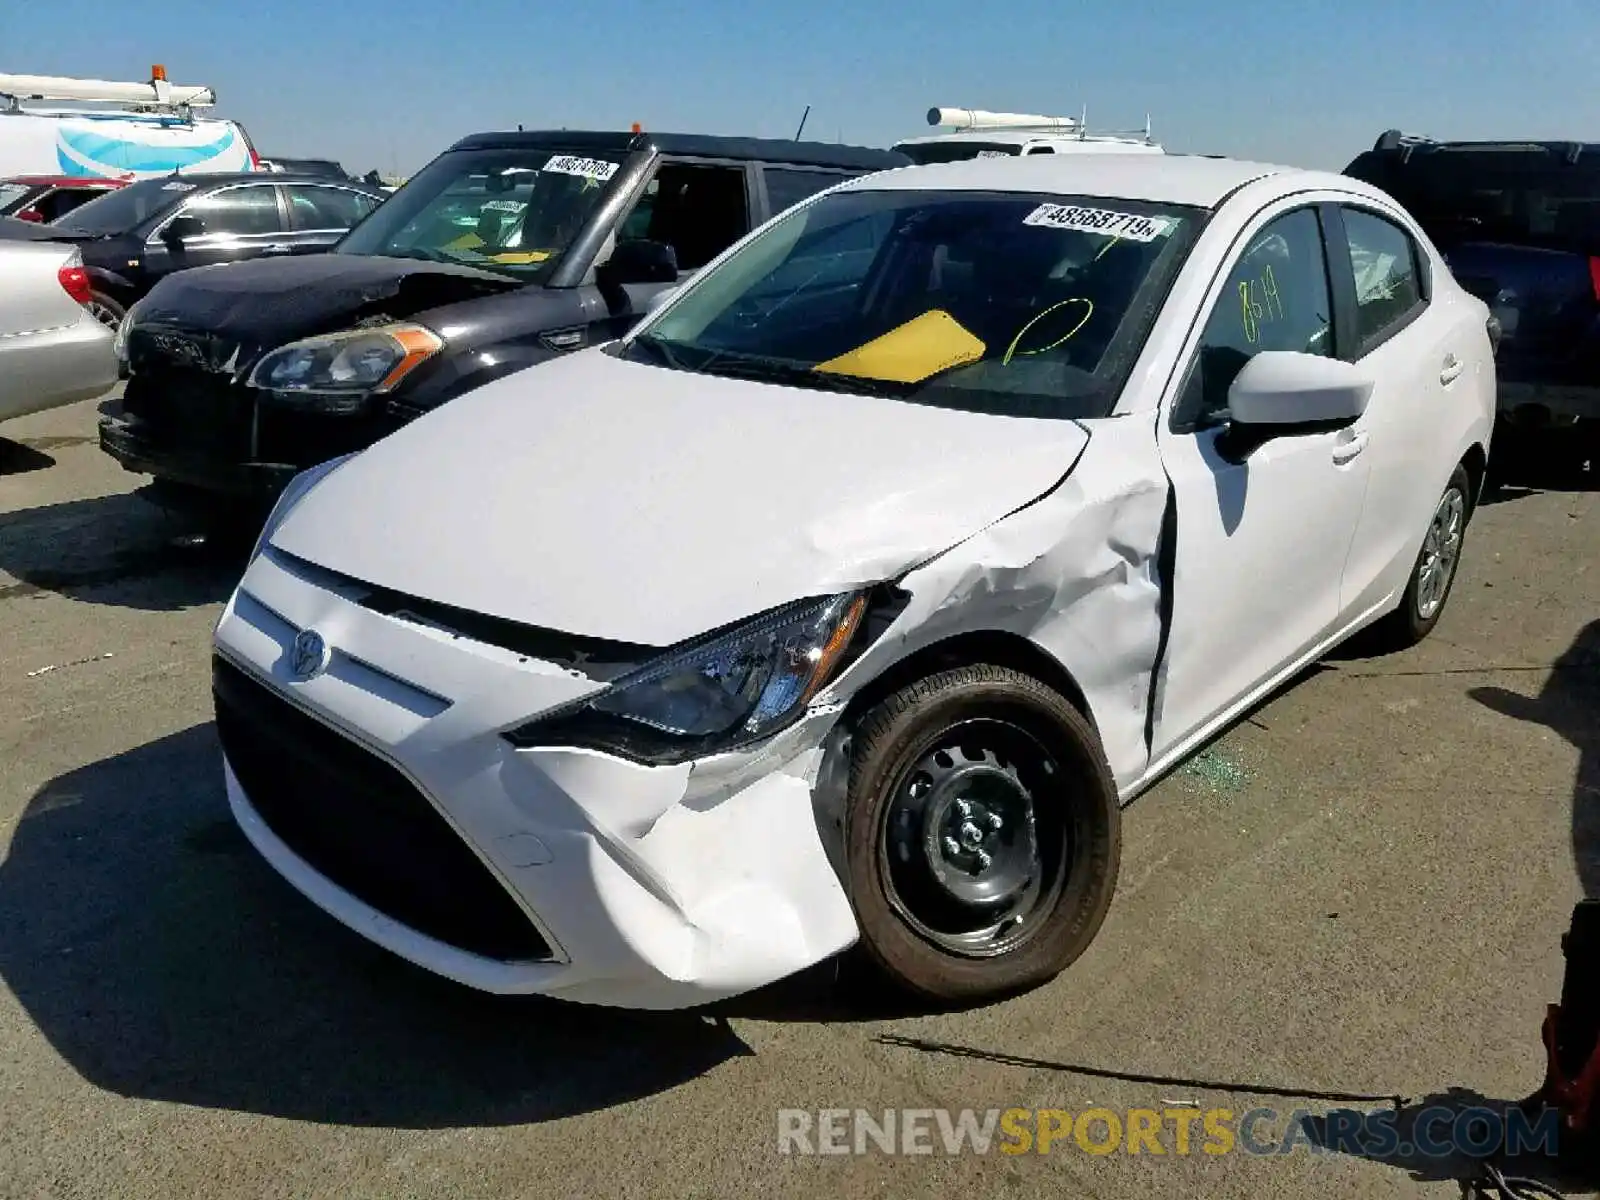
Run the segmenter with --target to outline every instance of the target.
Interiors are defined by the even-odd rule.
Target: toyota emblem
[[[298,633],[291,647],[289,658],[290,671],[295,679],[303,681],[309,680],[325,670],[331,658],[331,652],[322,636],[312,629],[306,629]]]

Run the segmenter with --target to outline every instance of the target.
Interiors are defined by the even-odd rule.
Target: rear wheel
[[[100,323],[113,330],[117,329],[127,311],[118,302],[101,292],[92,290],[89,302],[86,306],[88,310]]]
[[[977,664],[927,677],[891,695],[866,714],[855,739],[846,827],[849,876],[861,935],[860,951],[889,981],[916,995],[941,1002],[969,1002],[1011,994],[1050,980],[1078,958],[1097,934],[1113,897],[1120,855],[1120,806],[1095,732],[1069,701],[1032,677],[1007,668]]]
[[[1402,649],[1416,644],[1432,632],[1442,615],[1457,573],[1467,526],[1472,512],[1470,479],[1464,466],[1458,464],[1433,512],[1419,553],[1399,607],[1376,626],[1378,635],[1386,649]]]

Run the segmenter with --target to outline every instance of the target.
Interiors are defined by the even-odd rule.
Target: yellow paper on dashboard
[[[915,384],[945,370],[979,361],[986,351],[986,345],[943,310],[932,310],[843,355],[816,365],[812,370],[898,383]]]
[[[491,261],[506,265],[530,265],[545,261],[551,257],[551,251],[529,251],[507,250],[493,253],[487,256]]]

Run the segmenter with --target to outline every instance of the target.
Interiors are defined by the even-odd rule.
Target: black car
[[[1600,419],[1600,144],[1565,142],[1439,142],[1388,131],[1347,167],[1344,173],[1384,189],[1409,210],[1441,250],[1458,282],[1489,305],[1501,328],[1497,362],[1500,428],[1496,432],[1497,449],[1540,430],[1561,429],[1564,436],[1582,421],[1593,432]]]
[[[387,199],[385,192],[358,181],[331,181],[317,177],[256,173],[185,175],[139,181],[100,196],[45,226],[52,239],[78,243],[93,289],[92,312],[115,328],[127,308],[168,275],[190,268],[269,256],[289,256],[326,251],[353,225]]]
[[[129,381],[120,407],[100,423],[101,447],[130,470],[154,475],[167,495],[202,500],[209,511],[221,493],[264,504],[299,470],[370,444],[395,428],[470,389],[548,358],[616,338],[642,316],[653,297],[704,265],[768,217],[829,186],[868,172],[910,164],[896,153],[837,145],[690,135],[583,132],[515,132],[470,136],[436,158],[324,256],[185,272],[163,282],[135,309],[122,341]]]

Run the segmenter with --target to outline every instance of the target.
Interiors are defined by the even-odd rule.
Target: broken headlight
[[[365,396],[392,391],[404,378],[444,348],[443,338],[424,326],[412,323],[399,323],[314,337],[291,343],[265,354],[247,379],[248,386],[289,396],[318,397],[320,407],[356,407]]]
[[[576,705],[545,715],[504,735],[517,747],[544,745],[585,746],[652,763],[678,762],[731,748],[768,736],[797,719],[818,691],[835,675],[862,624],[868,593],[856,592],[784,606],[725,632],[675,650],[617,680],[612,686]]]

